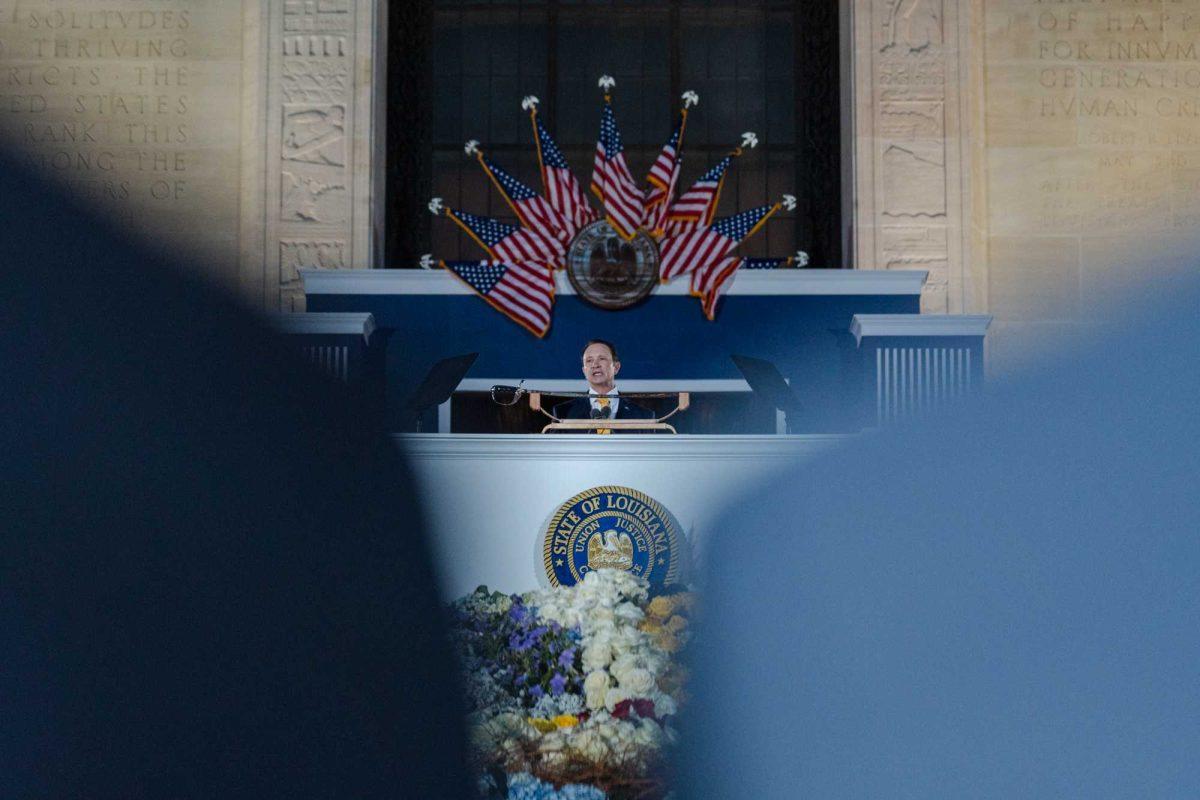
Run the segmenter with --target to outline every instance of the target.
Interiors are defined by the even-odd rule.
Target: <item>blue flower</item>
[[[606,795],[596,787],[582,784],[566,784],[557,791],[552,784],[541,781],[527,772],[507,775],[508,792],[507,800],[607,800]]]
[[[540,685],[534,685],[529,691],[530,696],[536,699],[540,699],[544,695],[544,691]]]
[[[512,620],[519,623],[524,621],[528,616],[528,611],[519,601],[515,601],[509,611],[509,615]]]
[[[558,659],[559,666],[569,669],[573,667],[576,652],[576,648],[568,648],[562,652]]]
[[[556,672],[550,680],[550,688],[553,695],[561,695],[565,689],[568,680],[562,675]]]

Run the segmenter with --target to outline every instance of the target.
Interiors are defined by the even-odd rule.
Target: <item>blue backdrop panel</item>
[[[577,378],[584,389],[579,354],[588,338],[605,338],[618,345],[624,379],[724,379],[741,377],[728,356],[738,353],[772,361],[791,382],[808,410],[802,425],[809,431],[855,429],[861,421],[862,387],[861,356],[848,329],[854,313],[919,314],[919,298],[915,295],[736,295],[725,299],[715,322],[706,321],[695,298],[677,295],[653,295],[635,308],[613,312],[592,307],[572,294],[557,297],[553,326],[548,336],[540,341],[472,295],[359,294],[349,295],[309,294],[308,311],[368,311],[374,314],[378,332],[389,336],[385,368],[389,401],[394,406],[408,397],[435,361],[467,351],[481,354],[467,377],[495,379],[534,378]]]

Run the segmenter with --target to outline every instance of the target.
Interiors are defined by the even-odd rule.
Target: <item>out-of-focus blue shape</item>
[[[861,439],[828,459],[791,468],[765,491],[733,508],[712,545],[690,716],[685,722],[681,798],[1156,798],[1200,796],[1200,323],[1196,289],[1171,286],[1174,302],[1112,324],[1086,350],[1063,356],[1034,376],[1000,385],[948,416]]]

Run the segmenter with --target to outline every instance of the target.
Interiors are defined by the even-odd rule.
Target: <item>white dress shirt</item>
[[[615,418],[619,404],[619,393],[615,386],[608,394],[609,398],[609,407],[612,411],[608,418]],[[599,397],[599,393],[594,389],[589,387],[590,402],[593,409],[600,409]]]

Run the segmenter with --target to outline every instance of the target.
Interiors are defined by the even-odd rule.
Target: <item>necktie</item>
[[[608,418],[610,414],[610,398],[606,397],[599,397],[597,400],[597,407],[604,413],[604,417]],[[595,433],[603,435],[608,435],[612,433],[612,429],[597,429]]]

